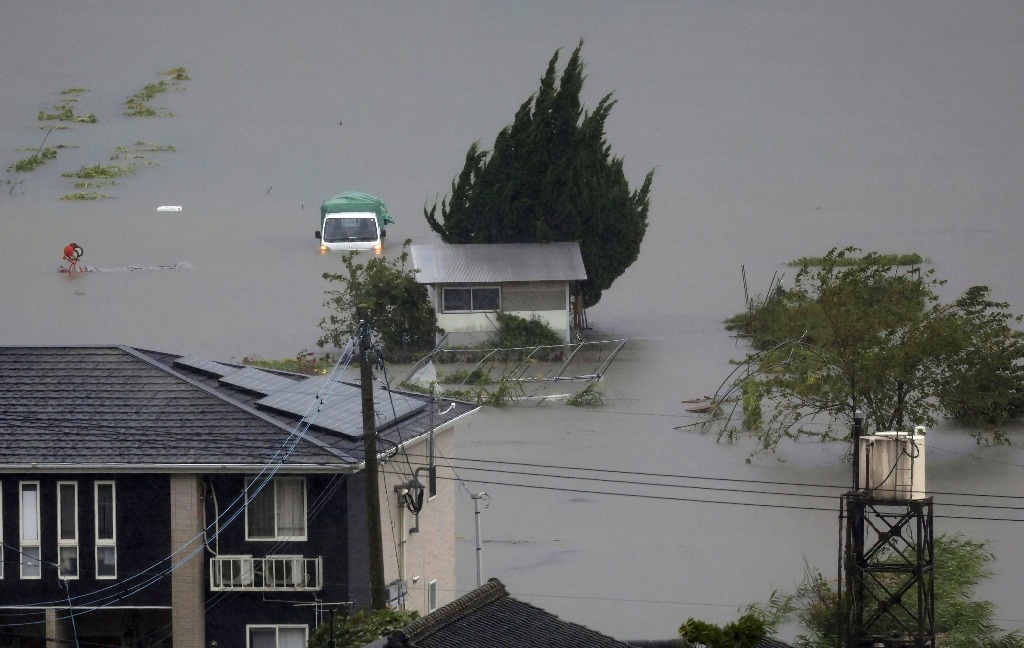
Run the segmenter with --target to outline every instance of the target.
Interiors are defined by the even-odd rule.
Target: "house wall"
[[[418,468],[426,468],[429,464],[428,442],[419,443],[394,457],[384,465],[380,481],[381,508],[383,521],[385,584],[404,579],[408,590],[404,607],[419,611],[421,615],[427,614],[427,590],[429,582],[436,579],[437,607],[456,599],[455,511],[457,482],[454,473],[444,458],[454,456],[456,431],[452,426],[435,434],[436,493],[430,498],[427,470],[422,470],[415,478],[428,488],[418,519],[400,501],[395,491],[397,485],[409,482]],[[418,527],[418,532],[410,531]]]
[[[85,615],[77,632],[82,641],[124,636],[125,632],[139,633],[140,618],[156,619],[170,607],[170,579],[163,577],[168,569],[170,516],[168,507],[169,483],[166,475],[86,474],[0,474],[0,495],[2,501],[3,550],[4,566],[0,589],[0,624],[38,622],[38,633],[44,632],[47,608],[53,609],[50,626],[60,633],[66,631],[60,627],[67,608],[52,603],[70,598],[75,609],[106,604],[106,609]],[[78,483],[78,516],[79,578],[62,581],[57,578],[57,481]],[[19,482],[39,481],[42,578],[23,580],[20,576],[20,558],[16,549],[20,543],[20,509]],[[115,502],[117,578],[99,580],[95,575],[95,509],[94,486],[97,481],[110,481],[115,483]],[[34,606],[39,616],[26,618],[17,610],[15,620],[3,606]]]
[[[243,501],[246,475],[222,475],[205,475],[206,494],[204,504],[207,525],[215,519],[218,511],[225,521],[211,532],[210,548],[220,555],[251,555],[255,557],[274,555],[300,555],[308,558],[323,557],[323,588],[317,592],[211,592],[209,581],[211,550],[206,551],[204,557],[204,574],[207,605],[205,628],[207,646],[216,640],[218,648],[247,648],[246,626],[250,624],[305,624],[311,636],[317,624],[317,609],[311,603],[322,601],[327,609],[333,607],[344,610],[346,606],[338,604],[350,601],[350,586],[347,521],[350,515],[347,505],[350,477],[343,475],[306,475],[307,540],[282,542],[245,540],[245,512],[228,521]]]
[[[571,341],[571,320],[568,282],[509,282],[499,284],[501,291],[501,311],[527,319],[537,317],[563,336],[566,341]],[[493,312],[468,313],[446,313],[442,311],[441,290],[444,286],[437,286],[430,292],[438,318],[438,325],[448,333],[449,341],[456,345],[479,343],[491,338],[498,329],[498,322]]]

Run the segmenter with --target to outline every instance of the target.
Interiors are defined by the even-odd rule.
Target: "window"
[[[20,482],[20,526],[21,578],[26,579],[41,579],[40,526],[39,482]]]
[[[479,312],[500,310],[500,287],[494,286],[490,287],[442,287],[442,312]]]
[[[307,640],[308,627],[304,625],[261,625],[257,626],[251,625],[247,627],[247,648],[305,648]]]
[[[306,504],[305,479],[300,477],[276,477],[269,481],[262,479],[252,479],[247,481],[247,495],[249,502],[246,511],[246,540],[274,541],[285,540],[306,540]]]
[[[78,491],[76,482],[57,482],[58,561],[58,577],[66,579],[77,579],[79,575],[78,514]]]
[[[437,581],[435,579],[429,581],[427,587],[427,609],[428,613],[437,609]]]
[[[96,558],[96,579],[102,579],[116,578],[116,509],[115,486],[114,482],[95,482],[95,520],[96,542],[95,552]]]

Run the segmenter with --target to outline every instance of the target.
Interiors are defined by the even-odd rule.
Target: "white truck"
[[[320,242],[320,252],[373,250],[374,254],[382,254],[382,240],[386,235],[386,225],[393,222],[383,201],[371,195],[359,192],[346,192],[324,201],[321,206],[321,229],[315,232],[315,236]]]

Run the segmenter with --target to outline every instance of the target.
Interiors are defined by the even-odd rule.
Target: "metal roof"
[[[587,276],[577,241],[556,243],[434,245],[411,245],[410,250],[413,267],[419,270],[416,277],[419,283],[427,284],[448,283],[491,283],[545,281],[573,281],[586,280]]]

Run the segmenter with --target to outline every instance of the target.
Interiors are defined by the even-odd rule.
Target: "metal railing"
[[[261,557],[254,557],[250,555],[223,555],[210,558],[209,578],[211,591],[320,591],[323,581],[322,568],[322,557],[308,558],[297,555],[281,555]]]

